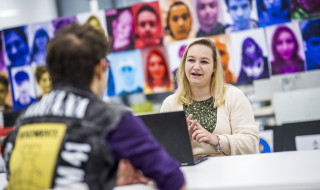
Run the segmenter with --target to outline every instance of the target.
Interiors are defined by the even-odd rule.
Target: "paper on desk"
[[[320,149],[320,134],[314,134],[316,135],[312,135],[296,136],[295,139],[296,147],[297,151],[308,150],[315,150]]]

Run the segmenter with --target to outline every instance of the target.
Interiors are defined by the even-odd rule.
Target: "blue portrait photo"
[[[258,23],[259,27],[261,27],[276,24],[288,22],[290,22],[290,4],[289,0],[257,0],[258,19]]]
[[[20,27],[5,29],[3,32],[4,47],[5,53],[5,61],[7,66],[21,66],[30,64],[30,55],[28,43],[28,40],[26,32],[26,26],[22,26]]]
[[[46,64],[45,60],[46,56],[46,52],[45,48],[47,43],[53,36],[54,29],[52,24],[51,22],[47,22],[45,23],[41,23],[33,24],[28,26],[28,35],[30,51],[30,56],[31,64],[34,64],[38,66],[41,66]]]
[[[32,71],[32,67],[29,65],[27,66],[16,67],[12,67],[9,69],[9,73],[11,84],[13,104],[13,109],[14,111],[26,109],[32,103],[37,101],[37,97],[36,92],[34,75]]]
[[[115,84],[115,89],[116,95],[122,95],[134,93],[139,93],[143,91],[144,83],[144,78],[141,54],[140,50],[130,50],[128,51],[120,52],[112,54],[110,62],[111,62],[111,67]]]
[[[318,20],[316,20],[302,21],[300,24],[304,43],[306,59],[306,64],[307,70],[311,70],[320,69],[320,20],[319,18]]]

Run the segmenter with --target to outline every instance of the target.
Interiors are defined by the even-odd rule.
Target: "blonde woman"
[[[165,112],[184,110],[187,118],[188,127],[194,155],[201,155],[208,154],[212,156],[225,155],[254,154],[259,152],[258,127],[255,122],[252,108],[248,100],[242,91],[235,87],[224,83],[223,74],[223,70],[217,48],[211,40],[206,38],[199,38],[192,42],[185,51],[177,74],[178,86],[176,93],[167,97],[164,101],[160,111]]]

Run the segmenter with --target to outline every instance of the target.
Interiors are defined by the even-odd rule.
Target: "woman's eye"
[[[194,59],[189,59],[186,61],[190,62],[194,62]]]
[[[209,62],[207,61],[201,61],[201,63],[206,64]]]

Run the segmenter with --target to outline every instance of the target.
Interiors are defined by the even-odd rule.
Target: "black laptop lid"
[[[169,155],[170,155],[178,161],[179,161],[181,165],[191,165],[195,164],[194,162],[192,150],[188,132],[185,115],[184,111],[180,111],[176,112],[158,113],[146,115],[141,115],[139,116],[141,119],[149,129],[153,135],[158,141],[167,151]]]

